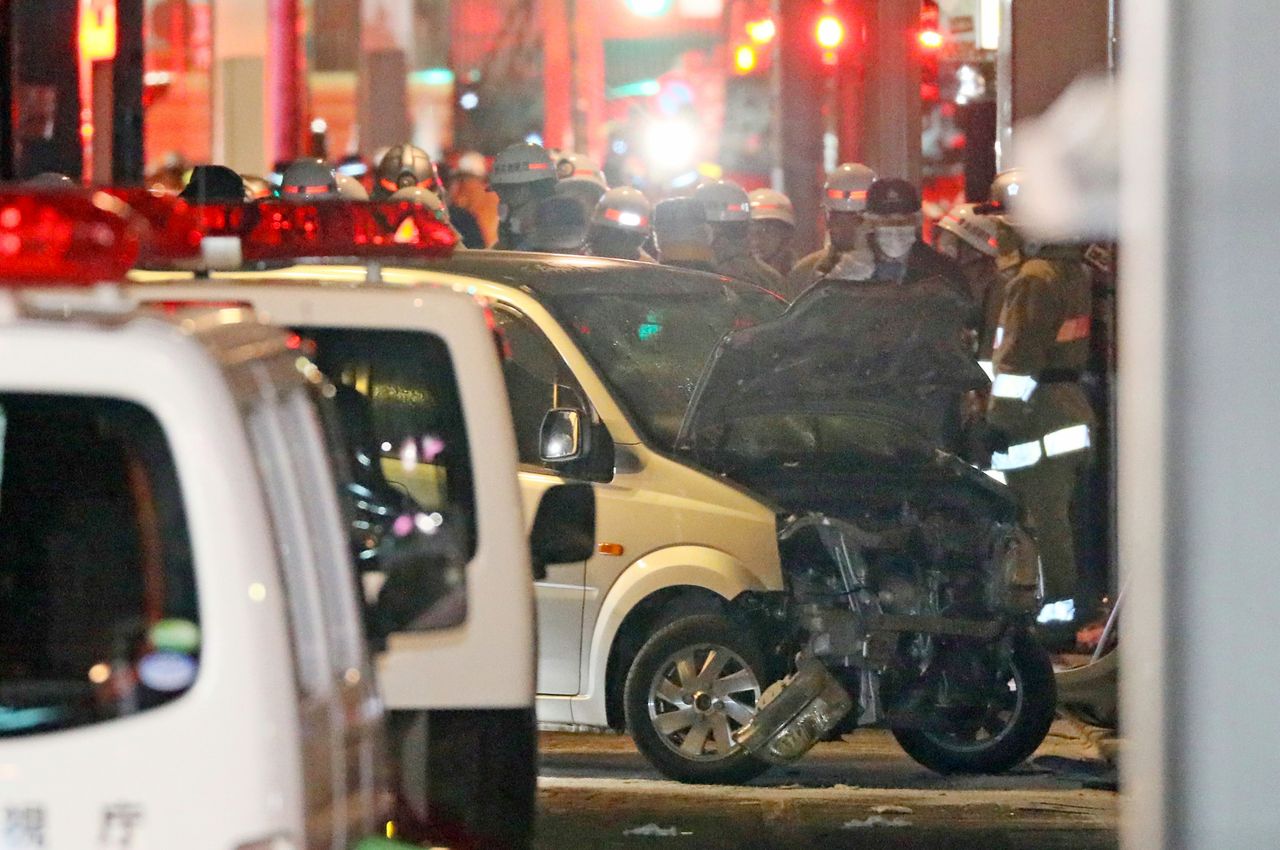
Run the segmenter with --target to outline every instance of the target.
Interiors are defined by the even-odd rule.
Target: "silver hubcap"
[[[650,686],[648,704],[651,721],[665,744],[684,758],[699,761],[715,761],[732,755],[737,749],[737,733],[755,715],[761,690],[755,674],[738,654],[720,645],[705,644],[687,647],[673,654],[661,665]]]

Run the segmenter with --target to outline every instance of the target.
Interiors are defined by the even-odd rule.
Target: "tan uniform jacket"
[[[783,278],[773,269],[748,253],[730,257],[718,258],[715,264],[715,272],[752,284],[777,293],[783,286]]]
[[[1000,256],[998,265],[1007,280],[994,353],[995,378],[989,410],[990,424],[1006,432],[1014,443],[1037,439],[1075,425],[1086,424],[1092,432],[1096,425],[1095,415],[1078,381],[1062,380],[1063,374],[1078,373],[1087,365],[1092,308],[1090,278],[1078,251],[1066,248],[1048,248],[1024,261],[1018,253]]]

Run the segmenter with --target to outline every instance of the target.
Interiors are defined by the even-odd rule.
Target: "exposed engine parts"
[[[1016,724],[1018,706],[1034,700],[1037,719],[1052,710],[1053,692],[1019,693],[1011,640],[1024,633],[1027,620],[1039,605],[1039,568],[1035,544],[1016,524],[954,510],[955,504],[917,508],[907,502],[891,520],[881,514],[873,525],[813,513],[783,520],[778,539],[790,585],[788,593],[763,594],[738,600],[743,609],[767,616],[786,633],[796,660],[796,671],[765,693],[760,711],[740,735],[745,748],[771,763],[796,759],[842,723],[856,705],[855,727],[880,724],[947,737],[992,734],[996,715]]]

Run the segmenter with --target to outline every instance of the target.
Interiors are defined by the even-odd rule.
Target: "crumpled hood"
[[[914,438],[944,444],[938,423],[956,415],[959,397],[964,391],[986,387],[989,381],[967,348],[961,331],[973,307],[937,278],[913,284],[827,282],[816,285],[779,318],[727,335],[713,353],[695,389],[676,444],[701,456],[711,430],[756,418],[799,415],[900,422],[905,430],[918,432]]]

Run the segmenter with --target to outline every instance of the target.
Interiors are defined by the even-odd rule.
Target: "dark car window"
[[[647,438],[666,450],[672,448],[696,385],[713,351],[725,334],[778,316],[786,305],[775,296],[751,286],[703,281],[699,274],[698,285],[649,289],[599,289],[546,296],[555,315],[600,371]]]
[[[398,558],[419,551],[433,566],[423,578],[434,601],[429,617],[420,618],[417,628],[445,628],[465,621],[465,567],[477,546],[477,521],[470,450],[457,379],[450,350],[441,338],[424,332],[343,328],[298,328],[303,348],[336,387],[332,406],[346,454],[337,465],[348,477],[348,505],[353,511],[353,544],[364,571],[376,571]]]
[[[129,401],[73,396],[0,394],[0,736],[34,733],[111,720],[167,703],[185,693],[197,680],[201,641],[195,579],[187,524],[173,461],[161,427],[147,410]]]

